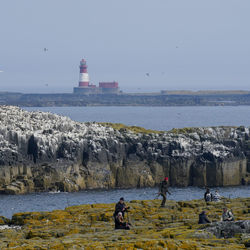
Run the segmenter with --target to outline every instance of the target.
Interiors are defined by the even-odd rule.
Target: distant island
[[[124,93],[120,91],[116,93],[67,93],[45,94],[30,94],[10,92],[0,92],[0,105],[11,105],[35,107],[47,106],[227,106],[246,105],[250,105],[250,91],[240,91],[242,90],[228,91],[172,91],[162,90],[161,92],[149,93]]]

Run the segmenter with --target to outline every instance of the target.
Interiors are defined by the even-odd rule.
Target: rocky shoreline
[[[250,145],[249,128],[243,127],[224,127],[190,128],[168,131],[170,132],[148,131],[140,128],[93,123],[83,123],[75,122],[66,117],[44,112],[28,112],[14,106],[0,106],[0,192],[6,194],[16,194],[54,190],[66,191],[70,192],[85,189],[97,189],[144,187],[157,185],[165,176],[170,177],[170,186],[223,186],[249,184],[250,160]]]
[[[93,204],[68,207],[63,210],[57,210],[50,212],[31,212],[14,214],[10,220],[0,216],[0,235],[1,239],[0,244],[0,249],[103,249],[214,249],[245,249],[250,246],[250,198],[239,198],[235,199],[225,199],[221,202],[214,202],[206,203],[202,200],[184,201],[167,201],[167,206],[164,208],[160,208],[160,200],[151,200],[143,201],[133,200],[127,203],[130,207],[129,213],[125,215],[125,219],[130,221],[132,225],[131,230],[114,230],[113,212],[115,204]],[[220,217],[225,206],[233,211],[235,218],[235,222],[220,222]],[[198,214],[203,210],[207,211],[211,224],[198,225]]]

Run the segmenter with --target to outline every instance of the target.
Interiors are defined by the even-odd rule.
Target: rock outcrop
[[[245,234],[249,234],[250,236],[250,220],[245,220],[247,221],[242,220],[244,221],[238,221],[228,222],[230,221],[224,222],[217,222],[212,224],[207,230],[207,231],[212,233],[218,238],[231,238],[236,236],[234,235]]]
[[[183,201],[167,201],[167,206],[164,208],[160,208],[160,200],[154,200],[142,201],[134,200],[129,202],[130,210],[129,214],[124,215],[127,222],[128,218],[132,225],[130,230],[114,230],[114,226],[113,213],[115,204],[92,204],[75,206],[69,207],[64,210],[57,210],[50,212],[30,212],[14,214],[11,219],[8,226],[0,226],[0,232],[1,238],[0,245],[0,249],[191,249],[245,249],[250,246],[249,227],[250,219],[249,215],[250,203],[250,198],[242,199],[226,199],[222,202],[213,202],[206,204],[203,200]],[[222,210],[225,205],[233,211],[236,221],[227,223],[227,227],[225,227],[225,222],[217,222],[222,214]],[[198,225],[198,214],[203,210],[208,211],[208,216],[212,223],[203,225]]]
[[[129,128],[114,129],[110,126],[96,123],[81,123],[73,121],[66,117],[44,112],[29,112],[13,106],[0,106],[0,192],[8,194],[12,194],[52,190],[69,191],[77,191],[83,189],[102,188],[154,186],[162,180],[164,176],[169,176],[171,186],[216,186],[239,185],[243,182],[248,183],[247,175],[250,170],[250,151],[249,128],[241,127],[226,127],[192,128],[152,133],[144,130],[135,132]]]

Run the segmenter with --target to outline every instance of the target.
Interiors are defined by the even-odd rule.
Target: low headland
[[[12,105],[32,107],[64,106],[225,106],[246,105],[250,105],[250,91],[234,90],[236,91],[163,91],[156,93],[128,93],[106,94],[83,94],[61,93],[46,94],[38,93],[31,94],[8,92],[0,92],[0,104],[5,105]]]
[[[170,181],[170,186],[179,186],[183,187],[192,186],[225,186],[248,185],[250,181],[250,134],[248,127],[209,127],[174,129],[170,131],[156,131],[148,130],[138,127],[128,127],[122,124],[98,123],[82,123],[73,121],[66,117],[44,112],[29,112],[14,106],[0,106],[0,193],[5,194],[21,194],[25,193],[49,191],[53,190],[70,192],[89,189],[133,188],[140,187],[153,187],[157,185],[167,176]]]
[[[130,230],[114,230],[114,223],[113,214],[115,204],[93,204],[68,207],[63,210],[57,210],[50,212],[30,212],[14,214],[11,220],[1,217],[0,220],[0,234],[1,238],[0,245],[0,249],[87,249],[179,249],[245,249],[250,247],[250,198],[239,198],[235,199],[224,199],[220,202],[210,202],[206,203],[202,200],[184,201],[177,201],[168,200],[165,208],[160,208],[160,200],[147,200],[143,201],[133,200],[127,203],[130,207],[129,211],[125,216],[126,221],[129,221],[132,225]],[[231,209],[236,220],[232,222],[220,222],[220,218],[224,207]],[[198,223],[198,216],[200,212],[206,210],[209,219],[213,223],[200,225]]]

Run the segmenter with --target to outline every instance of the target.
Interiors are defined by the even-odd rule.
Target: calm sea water
[[[38,193],[22,195],[0,195],[0,215],[10,218],[14,213],[30,211],[51,211],[57,209],[63,209],[68,206],[84,204],[103,203],[114,203],[118,201],[121,196],[123,196],[127,202],[131,200],[146,200],[155,199],[158,189],[154,188],[144,188],[140,189],[120,189],[104,191],[84,191],[73,193]],[[173,200],[183,200],[202,199],[205,191],[204,189],[196,187],[188,187],[186,188],[171,188],[169,189],[172,194],[168,199]],[[250,186],[240,186],[238,187],[224,187],[216,188],[222,196],[229,198],[244,197],[249,197],[250,190]],[[215,189],[211,189],[212,193],[216,190]]]
[[[30,111],[37,110],[50,112],[70,117],[73,120],[83,122],[92,121],[122,123],[128,125],[135,125],[156,130],[169,130],[173,128],[208,126],[230,125],[235,126],[250,126],[250,106],[216,107],[193,107],[188,107],[41,107],[23,108]],[[9,195],[0,195],[0,215],[7,217],[11,217],[15,213],[29,211],[49,211],[57,209],[63,209],[68,206],[83,204],[100,203],[110,203],[117,202],[122,195],[127,201],[137,199],[154,199],[156,196],[157,188],[145,188],[143,189],[124,189],[104,191],[85,191],[74,193],[41,193],[11,196]],[[171,188],[172,195],[168,198],[175,200],[184,200],[199,199],[203,197],[204,189],[193,187],[185,188]],[[220,194],[226,197],[250,197],[250,186],[240,186],[238,187],[224,187],[218,188]]]
[[[73,120],[82,122],[86,122],[88,121],[122,123],[128,125],[134,125],[143,127],[148,129],[161,130],[165,131],[170,130],[173,128],[219,126],[238,126],[242,125],[246,126],[250,126],[250,106],[217,106],[213,107],[201,106],[197,107],[193,106],[181,107],[133,107],[129,106],[119,107],[102,106],[100,107],[27,107],[23,108],[30,111],[38,110],[50,112],[70,117]]]

